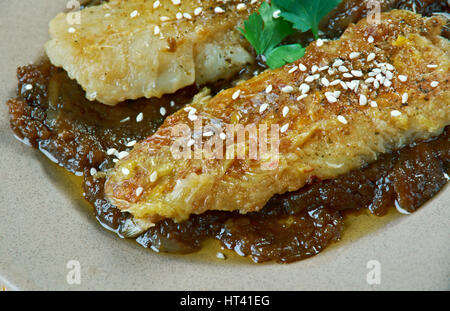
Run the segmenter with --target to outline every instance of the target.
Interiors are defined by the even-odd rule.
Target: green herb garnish
[[[254,48],[257,54],[264,57],[268,66],[272,69],[280,68],[287,63],[293,62],[304,56],[305,49],[299,44],[279,45],[286,37],[294,33],[294,28],[303,32],[311,30],[316,38],[318,38],[318,27],[320,20],[336,6],[342,1],[340,0],[272,0],[271,4],[263,2],[258,12],[253,13],[249,16],[248,20],[244,22],[244,29],[238,28],[241,32]],[[280,11],[279,18],[273,15],[279,10]]]
[[[318,27],[321,20],[326,15],[339,4],[342,0],[272,0],[281,10],[281,16],[286,20],[292,23],[294,28],[304,32],[311,30],[315,38],[318,39]]]

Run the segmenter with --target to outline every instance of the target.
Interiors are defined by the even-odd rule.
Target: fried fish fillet
[[[120,161],[109,174],[105,187],[107,198],[121,210],[129,212],[139,221],[150,223],[167,217],[181,222],[193,214],[200,214],[209,210],[237,211],[246,213],[260,210],[273,195],[297,190],[305,185],[313,178],[330,179],[376,160],[379,155],[402,147],[413,142],[439,135],[450,122],[450,89],[449,85],[450,43],[439,35],[446,20],[440,17],[424,18],[411,12],[397,10],[382,15],[381,24],[377,25],[365,20],[350,26],[339,40],[326,42],[316,41],[309,46],[304,57],[296,62],[274,71],[267,71],[233,88],[221,92],[212,98],[204,94],[197,96],[191,105],[169,117],[154,135],[136,145],[129,155]],[[245,159],[232,158],[216,159],[175,158],[171,148],[181,137],[171,129],[184,124],[190,128],[200,120],[206,125],[212,124],[221,131],[224,124],[278,124],[280,128],[277,165],[272,166],[273,158]],[[205,143],[211,134],[194,133],[196,144]]]
[[[126,99],[136,99],[140,97],[158,97],[194,83],[203,84],[232,76],[246,64],[253,61],[248,45],[236,29],[248,15],[260,5],[261,1],[223,0],[186,0],[180,1],[164,0],[156,1],[134,0],[112,0],[100,5],[87,8],[79,12],[79,24],[76,24],[78,16],[61,13],[50,22],[49,29],[51,40],[46,43],[45,50],[52,63],[56,66],[63,67],[72,79],[76,79],[86,92],[86,97],[91,100],[97,100],[108,105],[114,105]]]

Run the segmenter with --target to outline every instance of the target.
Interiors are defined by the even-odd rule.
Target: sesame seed
[[[68,30],[69,33],[75,33],[75,31],[76,31],[74,27],[69,27]]]
[[[241,11],[246,9],[247,7],[245,3],[239,3],[236,7],[238,11]]]
[[[390,80],[386,79],[383,84],[385,87],[389,87],[393,84],[392,83]]]
[[[224,9],[223,9],[220,7],[216,7],[214,10],[215,13],[224,13],[225,12]]]
[[[337,117],[337,118],[339,122],[344,123],[342,124],[347,124],[348,122],[344,116],[340,115]]]
[[[232,99],[235,100],[238,98],[239,98],[241,91],[242,90],[238,90],[234,92],[232,96]]]
[[[224,254],[220,252],[219,251],[216,255],[217,258],[220,259],[225,260],[226,258]]]
[[[133,10],[135,11],[131,12],[130,17],[133,18],[137,16],[138,15],[138,11],[137,10]]]
[[[220,133],[219,137],[221,138],[219,139],[225,140],[227,136],[226,135],[225,133]]]
[[[159,26],[155,26],[154,29],[154,34],[156,35],[160,34],[160,30]]]
[[[378,89],[380,85],[378,80],[376,80],[372,83],[374,84],[374,88],[377,89]]]
[[[154,171],[150,176],[150,182],[152,182],[152,183],[156,181],[158,176],[156,171]]]
[[[32,89],[33,87],[33,85],[29,84],[27,84],[24,86],[26,91],[27,89],[28,91]]]
[[[91,168],[90,171],[90,175],[93,176],[97,173],[97,172],[96,168]]]
[[[398,77],[401,82],[406,82],[407,80],[407,76],[403,75],[399,75]]]
[[[334,93],[328,92],[325,93],[326,98],[329,103],[336,103],[337,101],[336,96],[335,98]]]
[[[288,73],[292,73],[296,71],[298,68],[299,67],[295,66],[291,68],[288,72]]]
[[[283,117],[287,117],[286,116],[289,112],[289,107],[285,106],[282,111]]]
[[[286,124],[282,126],[280,130],[281,133],[283,133],[287,131],[289,127],[289,124]]]
[[[128,147],[131,147],[135,145],[137,142],[136,140],[133,140],[129,142],[125,145]]]
[[[281,91],[285,93],[291,93],[293,91],[293,87],[291,86],[286,86],[282,88]]]
[[[396,117],[400,116],[401,114],[401,112],[397,110],[393,110],[392,112],[391,110],[391,116]]]
[[[308,95],[304,94],[302,95],[301,95],[297,97],[297,101],[301,101],[303,99],[307,97],[307,96]]]
[[[386,64],[386,67],[387,69],[392,71],[396,69],[395,68],[394,66],[390,64]]]
[[[138,114],[136,118],[136,122],[141,122],[143,119],[143,113],[142,112]]]
[[[437,81],[433,81],[432,83],[431,81],[431,85],[430,83],[431,87],[433,87],[434,88],[438,86],[439,84],[439,82]]]
[[[176,19],[180,20],[181,18],[182,20],[183,14],[181,12],[177,12],[179,13],[176,13]]]
[[[375,101],[371,101],[370,104],[370,106],[374,108],[379,106],[377,104]]]
[[[305,71],[307,70],[307,67],[302,64],[299,64],[299,69],[304,72]]]
[[[122,168],[122,173],[125,175],[129,175],[130,172],[129,169],[125,168]]]
[[[365,81],[365,83],[373,83],[375,80],[375,78],[371,77],[369,79],[368,77]]]
[[[341,94],[341,91],[334,91],[333,93],[334,97],[339,98]]]
[[[271,92],[273,88],[273,87],[274,86],[270,85],[266,87],[265,91],[267,94]]]
[[[155,1],[153,4],[153,8],[155,8],[155,9],[159,7],[160,7],[161,4],[160,1]]]
[[[205,137],[210,137],[214,135],[214,132],[212,131],[207,131],[209,132],[204,132],[203,135]]]
[[[311,75],[305,78],[306,83],[307,82],[313,82],[315,79],[316,78],[312,75]]]
[[[190,147],[195,144],[195,140],[194,139],[190,139],[187,143],[187,146]]]
[[[167,112],[165,108],[163,107],[161,107],[160,110],[160,114],[163,116],[165,116]]]
[[[361,94],[359,98],[359,103],[362,107],[363,106],[367,105],[367,97],[365,95]]]
[[[160,19],[160,21],[164,22],[170,20],[170,18],[166,16],[161,16]]]
[[[180,5],[181,4],[181,0],[172,0],[172,3],[175,5]]]
[[[198,119],[198,117],[194,114],[189,114],[188,116],[189,120],[194,121]]]
[[[144,190],[143,187],[138,187],[135,192],[138,197],[142,194],[143,190]]]
[[[263,113],[268,107],[269,105],[266,103],[265,103],[260,106],[259,113]]]
[[[328,79],[324,77],[324,78],[321,79],[321,83],[326,87],[330,86],[328,85],[330,84]]]
[[[408,93],[404,93],[402,96],[402,104],[404,104],[408,102],[409,95]]]
[[[352,52],[353,53],[350,53],[349,57],[351,58],[349,59],[354,59],[360,56],[361,53],[357,52]]]
[[[344,90],[348,90],[348,87],[346,82],[342,81],[340,81],[340,83],[342,87]]]
[[[318,39],[316,43],[317,46],[319,47],[323,45],[324,41],[322,39]]]
[[[117,151],[115,148],[111,148],[107,150],[107,155],[112,155],[118,152]]]
[[[353,75],[350,73],[344,73],[343,76],[345,78],[353,78]]]
[[[329,84],[332,86],[335,86],[341,83],[341,80],[339,79],[337,79],[333,81]]]
[[[115,163],[116,163],[120,160],[116,159],[111,160]]]
[[[299,88],[303,95],[309,92],[310,88],[310,86],[308,84],[304,83],[302,83]]]
[[[198,16],[199,15],[201,14],[203,10],[202,7],[199,7],[194,10],[194,15]]]
[[[352,70],[351,72],[353,76],[358,77],[362,77],[363,75],[362,71],[358,70]]]
[[[341,72],[348,72],[348,71],[347,67],[343,66],[339,66],[338,70]]]
[[[371,43],[375,42],[374,41],[374,40],[373,36],[369,36],[368,38],[368,42]]]
[[[369,62],[373,61],[376,57],[376,54],[374,53],[370,53],[367,58],[368,63]]]
[[[329,66],[324,66],[319,68],[319,72],[321,72],[325,70],[329,69]]]
[[[192,17],[189,13],[183,13],[183,17],[189,20],[193,18]]]
[[[386,77],[388,80],[392,80],[393,78],[393,73],[391,71],[387,71],[386,73]]]
[[[344,63],[341,59],[337,59],[333,64],[332,66],[335,67],[339,67],[343,65]]]
[[[175,106],[175,102],[173,101],[174,100],[170,101],[170,107],[174,107]]]
[[[130,154],[126,151],[121,151],[123,152],[119,152],[117,155],[117,158],[120,159],[122,159],[129,155]]]
[[[428,64],[427,67],[430,68],[436,68],[439,66],[435,64]]]

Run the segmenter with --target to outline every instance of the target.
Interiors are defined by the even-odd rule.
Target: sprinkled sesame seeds
[[[435,64],[428,64],[427,67],[430,68],[436,68],[439,66]]]
[[[133,18],[137,16],[138,15],[138,11],[136,10],[135,10],[130,13],[130,17]]]
[[[107,155],[112,155],[118,152],[117,151],[115,148],[111,148],[107,150]]]
[[[373,36],[369,36],[368,38],[368,42],[371,43],[375,42],[374,41],[374,40]]]
[[[399,75],[398,77],[401,82],[406,82],[407,80],[407,76],[403,75]]]
[[[138,197],[142,194],[144,189],[142,188],[144,187],[138,187],[135,192],[136,196]]]
[[[283,117],[287,117],[286,116],[289,112],[289,107],[285,106],[282,111],[282,112]]]
[[[440,84],[439,83],[438,81],[432,81],[430,85],[431,85],[431,87],[435,88],[436,87]]]
[[[270,85],[266,87],[265,91],[267,94],[271,92],[273,88],[273,87],[274,86]]]
[[[216,7],[214,10],[215,13],[220,13],[218,14],[223,13],[226,11],[220,7]]]
[[[118,153],[117,156],[118,159],[122,159],[129,155],[130,154],[126,151],[122,151]]]
[[[153,8],[155,8],[155,9],[159,7],[160,7],[161,4],[160,1],[155,1],[153,4]]]
[[[164,22],[170,20],[170,18],[166,16],[161,16],[160,19],[160,21]]]
[[[90,175],[93,176],[97,173],[97,169],[95,168],[91,168],[90,171]]]
[[[321,83],[326,87],[330,86],[328,85],[330,84],[328,79],[324,77],[324,78],[321,79]]]
[[[141,122],[143,120],[143,116],[144,117],[142,112],[138,114],[136,118],[136,122]]]
[[[397,110],[393,110],[392,112],[391,110],[391,116],[393,117],[397,117],[401,115],[401,112]]]
[[[172,0],[172,3],[175,5],[180,5],[181,4],[181,0]]]
[[[259,113],[263,113],[268,107],[269,105],[266,103],[265,103],[260,106]]]
[[[306,72],[307,68],[305,65],[301,64],[299,64],[299,69],[304,72],[305,70]]]
[[[122,168],[122,173],[125,175],[129,175],[130,172],[129,169],[125,168]]]
[[[160,114],[163,116],[165,116],[167,112],[165,108],[163,107],[161,107],[160,110]]]
[[[325,95],[326,98],[329,103],[335,103],[337,102],[337,98],[333,95],[335,94],[331,92],[326,92]]]
[[[120,123],[124,123],[129,121],[130,119],[129,115],[128,117],[125,118],[120,121]]]
[[[302,95],[301,95],[297,97],[297,101],[301,101],[303,99],[307,97],[307,96],[308,95],[304,94]]]
[[[367,105],[367,97],[363,94],[361,94],[359,98],[359,103],[362,107],[363,106]]]
[[[178,12],[178,14],[177,12],[175,16],[177,17],[175,18],[179,20],[183,18],[183,14],[181,12]]]
[[[125,145],[128,147],[132,147],[138,142],[135,140],[133,140],[129,142]]]
[[[363,75],[362,71],[358,70],[352,70],[351,73],[353,76],[358,77],[362,77]]]
[[[339,66],[338,70],[341,72],[347,72],[350,71],[346,68],[348,67],[343,66]]]
[[[216,257],[219,259],[225,260],[226,258],[226,257],[223,253],[219,252],[216,254]]]
[[[291,68],[288,72],[288,73],[292,73],[296,71],[298,68],[299,67],[295,66]]]
[[[234,92],[232,96],[232,99],[235,100],[239,98],[241,91],[242,90],[238,90]]]
[[[338,121],[344,124],[347,124],[348,122],[344,116],[340,115],[338,116],[337,117]]]
[[[236,7],[238,11],[242,11],[246,9],[247,7],[245,3],[239,3]]]
[[[367,62],[371,62],[372,61],[376,58],[376,54],[372,52],[372,53],[369,54],[367,58]]]
[[[302,83],[299,88],[303,95],[309,92],[310,88],[310,86],[308,84],[304,83]]]
[[[316,73],[318,71],[319,67],[317,65],[313,65],[311,68],[311,72],[314,73]]]
[[[343,65],[344,63],[341,59],[337,59],[333,64],[332,66],[335,67],[339,67]]]
[[[221,138],[219,139],[225,140],[227,136],[226,135],[225,133],[220,133],[219,137]]]
[[[324,43],[325,42],[321,39],[319,39],[316,41],[316,45],[319,47],[323,45]]]
[[[69,27],[68,30],[69,33],[75,33],[75,31],[76,31],[74,27]]]
[[[190,147],[195,144],[195,140],[194,139],[190,139],[187,143],[187,146]]]
[[[193,19],[192,18],[192,16],[188,13],[183,13],[183,17],[189,20]]]
[[[406,104],[408,101],[409,95],[408,93],[404,93],[402,96],[402,104]]]
[[[29,84],[27,84],[24,86],[26,91],[27,89],[28,91],[32,89],[33,87],[33,85]]]
[[[203,10],[201,7],[199,7],[194,10],[194,15],[197,16],[201,14]]]
[[[160,34],[160,27],[159,26],[155,26],[154,29],[154,34],[156,35]]]
[[[282,88],[281,91],[285,93],[291,93],[293,91],[293,87],[291,86],[286,86]]]
[[[209,132],[204,132],[203,135],[205,137],[210,137],[214,135],[214,132],[212,131],[207,131]]]
[[[351,58],[349,59],[354,59],[360,56],[361,53],[357,52],[352,52],[353,53],[350,53],[349,57]]]
[[[150,176],[150,182],[152,182],[152,183],[156,181],[158,176],[156,171],[154,171]]]
[[[280,130],[281,133],[283,133],[287,131],[289,127],[289,123],[288,123],[284,125],[283,125]]]
[[[370,104],[370,106],[374,108],[378,107],[377,103],[375,101],[371,101]]]

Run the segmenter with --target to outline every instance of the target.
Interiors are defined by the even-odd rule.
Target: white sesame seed
[[[195,144],[195,140],[194,139],[190,139],[187,143],[187,146],[190,147]]]
[[[353,76],[358,77],[362,77],[363,75],[362,71],[358,70],[352,70],[351,72]]]
[[[118,152],[117,151],[115,148],[111,148],[107,150],[107,155],[112,155]]]
[[[343,66],[339,66],[338,70],[341,72],[348,72],[348,71],[347,67]]]
[[[393,73],[391,71],[387,71],[386,74],[386,79],[391,80],[393,79]]]
[[[391,110],[391,116],[396,117],[400,116],[401,114],[401,112],[397,110],[393,110],[392,112]]]
[[[378,80],[376,80],[372,83],[374,84],[374,88],[377,89],[378,89],[380,85]]]
[[[131,147],[135,145],[137,142],[136,140],[133,140],[129,142],[125,145],[128,147]]]
[[[288,72],[288,73],[292,73],[296,71],[298,68],[299,67],[295,66],[291,68]]]
[[[26,91],[27,89],[28,91],[32,89],[33,87],[33,85],[29,84],[27,84],[24,86]]]
[[[188,116],[189,120],[194,121],[198,119],[198,117],[194,114],[189,114]]]
[[[373,83],[375,80],[375,78],[371,77],[369,79],[368,77],[365,81],[365,83]]]
[[[335,86],[341,83],[341,80],[339,79],[337,79],[333,81],[329,84],[332,86]]]
[[[350,73],[343,73],[343,77],[346,78],[353,78],[353,75]]]
[[[199,15],[201,14],[203,10],[202,7],[199,7],[194,10],[194,15],[198,16]]]
[[[96,168],[91,168],[90,171],[90,175],[93,176],[97,173],[97,172]]]
[[[287,117],[286,116],[289,112],[289,107],[285,106],[282,111],[282,112],[283,117]]]
[[[76,31],[74,27],[69,27],[68,30],[69,33],[75,33],[75,31]]]
[[[404,93],[402,96],[402,103],[404,104],[408,102],[409,95],[408,93]]]
[[[160,21],[164,22],[170,20],[170,18],[166,16],[161,16],[160,19]]]
[[[390,80],[386,79],[383,84],[385,87],[389,87],[393,84],[392,83]]]
[[[281,133],[283,133],[287,131],[289,127],[289,123],[284,125],[283,125],[280,130]]]
[[[130,154],[126,151],[122,151],[118,153],[117,156],[118,159],[122,159],[129,155]]]
[[[159,26],[155,26],[154,29],[154,34],[156,35],[160,34],[160,27]]]
[[[160,7],[161,4],[160,1],[155,1],[153,4],[153,8],[155,8],[155,9],[159,7]]]
[[[220,7],[216,7],[214,10],[215,13],[223,13],[226,11]]]
[[[120,160],[116,159],[111,160],[115,163],[116,163]]]
[[[175,102],[173,101],[174,100],[170,101],[170,107],[174,107],[175,106]]]
[[[302,83],[299,88],[303,95],[309,92],[310,88],[310,86],[308,84],[304,83]]]
[[[268,85],[265,90],[265,91],[267,94],[271,92],[273,88],[273,86],[272,85]]]
[[[137,16],[138,15],[138,11],[137,10],[133,10],[135,11],[131,12],[130,17],[133,18]]]
[[[178,14],[177,12],[175,16],[177,17],[175,18],[179,20],[183,18],[183,14],[181,12],[178,12]]]
[[[428,64],[427,67],[430,68],[436,68],[439,66],[435,64]]]
[[[333,64],[332,66],[335,67],[339,67],[343,65],[344,63],[341,59],[337,59]]]
[[[399,75],[398,77],[401,82],[406,82],[407,80],[407,76],[403,75]]]
[[[172,0],[172,3],[175,5],[180,5],[181,4],[181,0]]]
[[[192,18],[192,16],[188,13],[183,13],[183,17],[189,20],[193,19]]]
[[[370,104],[370,106],[374,108],[379,106],[377,104],[375,101],[371,101]]]
[[[305,78],[306,83],[307,82],[313,82],[315,79],[316,78],[312,75],[308,76]]]
[[[363,106],[367,105],[367,97],[365,95],[361,94],[359,98],[359,103],[362,107]]]
[[[353,53],[350,53],[349,57],[351,58],[349,59],[354,59],[360,56],[361,53],[357,52],[352,52]]]
[[[246,9],[247,7],[245,3],[239,3],[236,7],[238,11],[242,11]]]
[[[232,99],[235,100],[239,98],[241,91],[242,90],[238,90],[234,92],[232,96]]]
[[[314,73],[316,73],[318,71],[319,67],[317,65],[313,65],[311,68],[311,72]]]
[[[344,90],[348,90],[348,87],[346,82],[342,81],[340,81],[340,83]]]
[[[339,122],[344,123],[342,124],[347,124],[348,122],[344,116],[340,115],[337,117],[337,118]]]
[[[293,91],[293,87],[291,86],[286,86],[282,88],[281,91],[285,93],[291,93]]]
[[[269,105],[266,103],[265,103],[260,106],[259,113],[263,113],[268,107]]]
[[[220,259],[225,260],[226,258],[224,254],[220,252],[219,251],[216,255],[217,258]]]
[[[225,140],[227,136],[226,135],[225,133],[220,133],[219,137],[221,138],[219,139]]]
[[[125,175],[129,175],[130,172],[129,169],[125,168],[122,168],[122,173]]]
[[[329,103],[336,103],[337,101],[336,96],[335,98],[334,93],[328,92],[325,93],[326,98]]]
[[[297,101],[301,101],[303,99],[307,97],[307,96],[308,95],[304,94],[302,95],[301,95],[297,97]]]
[[[334,97],[339,98],[341,94],[341,91],[334,91],[333,93]]]
[[[210,137],[214,135],[214,132],[212,131],[207,131],[209,132],[204,132],[203,135],[205,137]]]
[[[317,46],[319,47],[323,45],[324,41],[322,39],[318,39],[316,43]]]
[[[439,83],[438,81],[432,81],[430,85],[431,85],[431,87],[435,88],[436,87],[440,84]]]
[[[373,36],[369,36],[368,38],[368,42],[371,43],[375,42],[374,41],[374,40]]]
[[[371,62],[372,61],[376,58],[376,54],[374,53],[370,53],[367,58],[367,62]]]
[[[143,119],[143,113],[142,112],[138,114],[136,118],[136,122],[141,122]]]
[[[304,72],[305,70],[306,72],[307,68],[305,65],[301,64],[299,64],[299,69]]]
[[[160,114],[163,116],[165,116],[167,112],[165,108],[163,107],[161,107],[160,110]]]
[[[137,197],[139,197],[142,193],[144,189],[142,188],[144,187],[138,187],[135,192]]]
[[[156,181],[158,176],[156,171],[154,171],[150,176],[150,182],[152,182],[152,183]]]
[[[319,72],[325,71],[325,70],[329,69],[329,66],[324,66],[319,68]]]
[[[395,67],[391,64],[387,63],[386,66],[387,69],[393,71],[395,70]]]
[[[281,11],[282,10],[277,10],[273,12],[273,17],[274,19],[278,19],[280,17]]]
[[[326,87],[330,86],[328,85],[330,84],[328,79],[324,77],[324,78],[321,79],[321,83]]]

